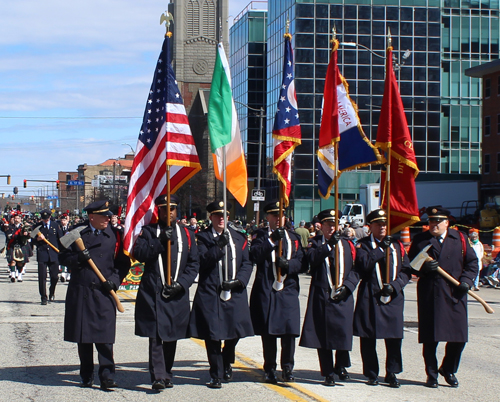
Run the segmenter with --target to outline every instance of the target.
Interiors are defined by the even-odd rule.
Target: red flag
[[[391,147],[390,173],[390,233],[392,234],[419,221],[418,205],[415,187],[415,179],[419,172],[417,165],[412,141],[392,64],[392,47],[388,47],[387,51],[386,64],[386,75],[384,93],[375,146],[387,151]],[[381,176],[382,198],[381,208],[386,209],[387,205],[386,188],[387,184],[386,177],[387,172],[383,171]]]

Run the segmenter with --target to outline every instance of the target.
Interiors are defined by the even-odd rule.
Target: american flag
[[[167,165],[170,165],[170,192],[173,193],[201,169],[198,156],[183,102],[170,61],[170,36],[166,36],[163,45],[157,64],[147,102],[142,125],[136,149],[130,181],[127,202],[127,211],[125,223],[124,244],[125,251],[131,256],[135,241],[144,225],[150,223],[155,208],[154,201],[157,196],[167,192]]]
[[[289,203],[289,197],[291,190],[291,160],[294,149],[301,144],[301,132],[294,81],[293,62],[293,54],[291,44],[291,35],[287,33],[285,36],[285,49],[284,54],[283,77],[273,130],[274,167],[273,171],[277,176],[282,185],[284,198],[285,208]]]

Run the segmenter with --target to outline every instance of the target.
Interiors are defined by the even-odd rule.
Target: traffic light
[[[25,179],[23,183],[25,189],[27,186],[27,180]]]
[[[60,187],[60,181],[58,180],[56,180],[56,188],[59,189]]]

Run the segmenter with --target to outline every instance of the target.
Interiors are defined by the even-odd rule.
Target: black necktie
[[[99,235],[99,231],[100,230],[96,229],[94,231],[95,236],[98,236]]]

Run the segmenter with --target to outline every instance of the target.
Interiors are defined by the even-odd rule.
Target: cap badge
[[[219,207],[223,207],[224,205],[225,204],[221,201],[220,203],[219,201]]]
[[[334,216],[335,215],[335,211],[333,210],[331,210],[330,213],[331,216]]]
[[[435,209],[431,209],[433,210],[431,211],[433,214],[437,213],[437,209],[433,208]]]

